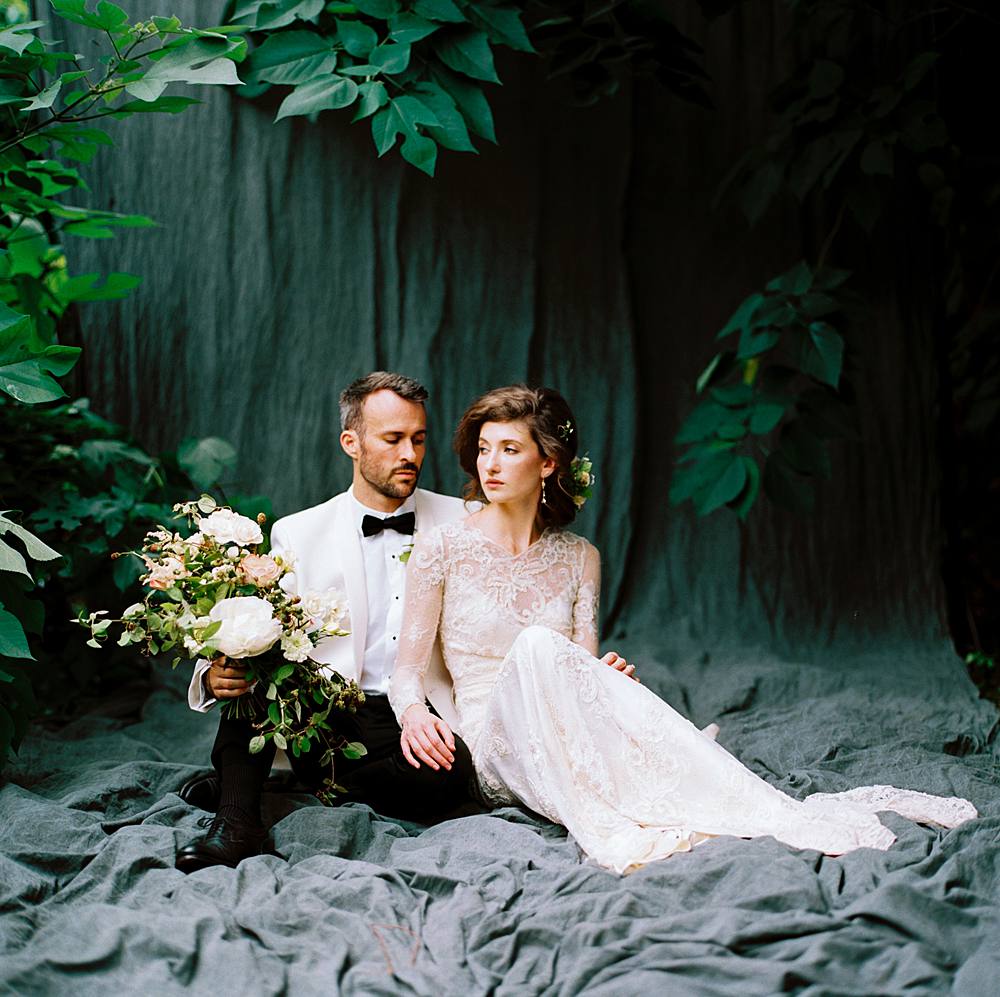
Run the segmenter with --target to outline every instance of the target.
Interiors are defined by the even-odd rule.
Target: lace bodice
[[[518,555],[511,555],[467,520],[441,526],[419,536],[407,564],[406,607],[399,650],[388,696],[398,720],[408,706],[424,702],[424,679],[435,639],[440,634],[442,654],[453,681],[461,735],[472,748],[481,730],[486,703],[504,658],[519,633],[530,625],[542,625],[559,632],[594,655],[597,651],[600,562],[597,550],[581,536],[548,528],[535,543]]]

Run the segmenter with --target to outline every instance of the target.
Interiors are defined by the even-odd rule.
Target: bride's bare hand
[[[423,705],[415,704],[404,711],[400,741],[404,757],[414,768],[419,768],[421,760],[435,771],[442,767],[450,771],[454,761],[455,741],[452,731],[446,722],[433,714]]]
[[[617,652],[609,651],[599,660],[638,682],[640,681],[635,675],[635,666],[629,663],[621,656]]]

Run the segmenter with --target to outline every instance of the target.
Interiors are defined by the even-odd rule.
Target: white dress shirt
[[[388,529],[367,538],[362,534],[362,520],[366,514],[381,519],[415,511],[415,500],[412,494],[395,512],[387,513],[366,507],[355,497],[352,489],[350,493],[356,528],[362,548],[367,596],[368,618],[363,668],[359,684],[365,693],[387,695],[391,675],[395,664],[402,623],[405,580],[405,562],[399,558],[413,543],[414,537]]]

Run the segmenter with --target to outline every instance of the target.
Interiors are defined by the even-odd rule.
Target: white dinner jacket
[[[363,556],[350,493],[343,492],[321,504],[284,517],[274,524],[271,534],[272,554],[291,554],[294,560],[292,573],[283,580],[283,588],[298,594],[336,589],[346,596],[349,618],[340,625],[351,632],[349,636],[329,638],[314,649],[311,657],[341,674],[346,679],[360,681],[366,644],[368,604]],[[464,518],[474,508],[457,498],[417,489],[415,495],[416,535],[435,526]],[[454,729],[458,725],[451,680],[436,640],[425,683],[427,697],[443,719]],[[201,677],[209,664],[200,660],[194,671],[189,692],[189,703],[194,710],[205,711],[215,702],[205,698]]]

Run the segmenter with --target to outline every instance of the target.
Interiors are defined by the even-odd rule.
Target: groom
[[[424,764],[416,769],[405,761],[399,743],[400,731],[386,698],[402,627],[405,563],[415,532],[462,518],[466,513],[463,501],[416,488],[426,446],[425,388],[399,373],[374,372],[350,384],[340,396],[341,447],[353,462],[352,488],[322,504],[276,521],[271,534],[272,552],[293,560],[292,580],[298,593],[338,590],[347,596],[350,636],[328,640],[312,656],[362,686],[366,703],[335,722],[335,733],[366,745],[367,755],[351,762],[338,756],[336,782],[347,790],[346,799],[367,803],[380,813],[425,821],[469,802],[474,776],[468,748],[457,738],[430,739],[416,754]],[[255,732],[249,719],[221,716],[211,759],[217,775],[197,778],[180,790],[187,802],[204,803],[218,791],[217,814],[207,834],[179,850],[175,865],[186,873],[218,863],[235,867],[243,858],[259,853],[266,834],[260,814],[261,792],[275,754],[273,745],[256,755],[250,755],[247,744]],[[243,662],[223,659],[198,661],[189,691],[189,705],[198,712],[251,693]],[[436,647],[427,680],[428,699],[450,727],[455,719],[450,682]],[[318,789],[332,773],[318,763],[321,752],[315,748],[290,762],[301,781]]]

